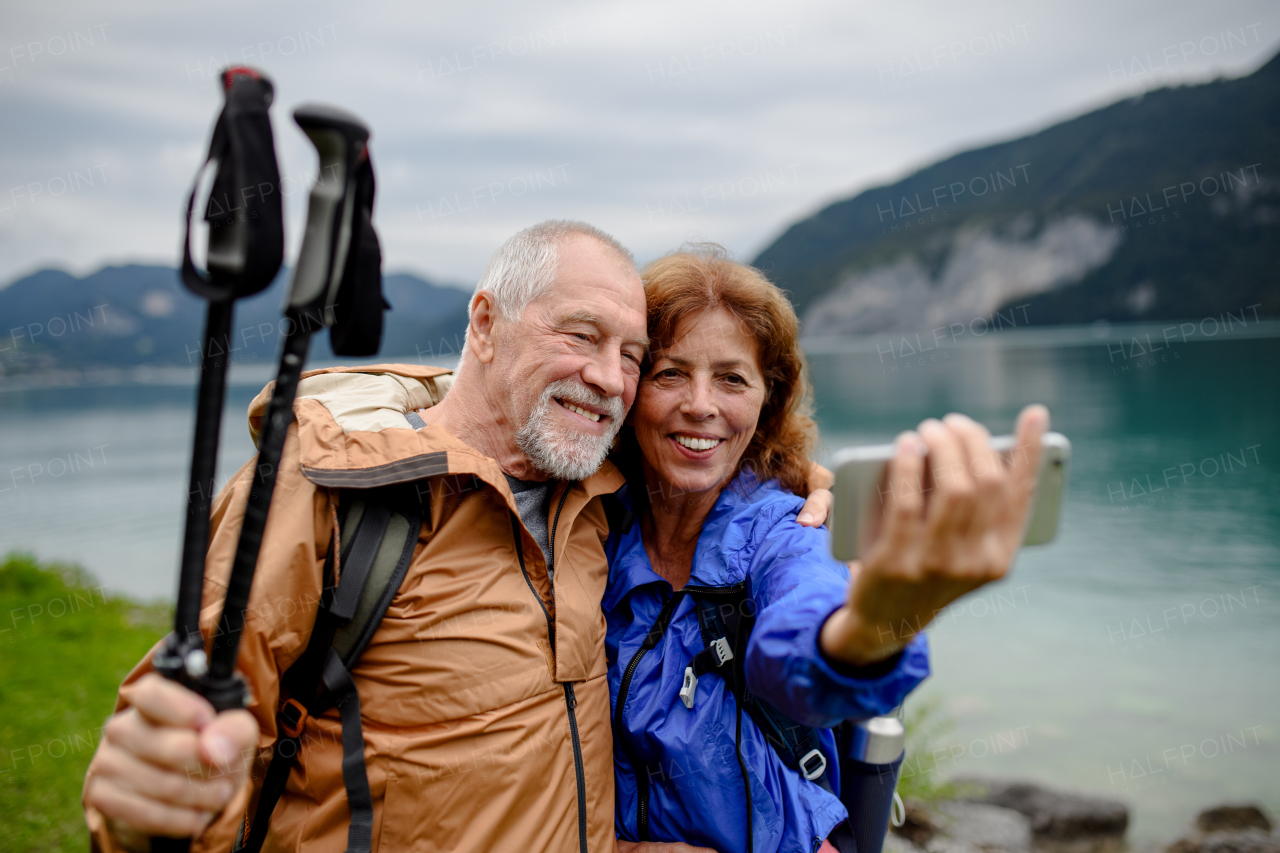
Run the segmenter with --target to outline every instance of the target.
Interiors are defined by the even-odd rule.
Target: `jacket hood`
[[[342,428],[344,433],[359,431],[375,432],[390,428],[411,428],[404,417],[405,413],[434,405],[442,399],[452,382],[452,373],[448,368],[403,364],[387,364],[365,367],[333,367],[303,372],[294,402],[308,399],[318,401]],[[259,447],[262,421],[275,386],[272,380],[251,402],[248,409],[248,426],[254,445]]]

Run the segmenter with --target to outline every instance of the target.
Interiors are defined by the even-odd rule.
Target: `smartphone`
[[[859,560],[878,530],[883,508],[891,492],[887,479],[888,464],[897,451],[893,444],[847,448],[835,456],[834,506],[829,525],[834,556],[843,561]],[[1055,538],[1065,489],[1071,451],[1070,440],[1057,432],[1047,432],[1042,437],[1042,455],[1032,507],[1027,522],[1023,545],[1045,545]],[[990,446],[1007,461],[1016,453],[1025,452],[1011,435],[991,437]],[[926,481],[926,490],[932,486]],[[930,470],[926,459],[926,471]]]

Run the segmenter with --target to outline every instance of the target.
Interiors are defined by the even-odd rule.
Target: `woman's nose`
[[[695,377],[688,387],[688,393],[684,399],[680,409],[682,414],[698,420],[704,420],[715,416],[717,412],[711,384],[708,380]]]

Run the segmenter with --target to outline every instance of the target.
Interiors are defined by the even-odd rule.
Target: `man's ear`
[[[491,362],[494,356],[494,343],[493,336],[497,315],[492,292],[488,290],[480,290],[473,296],[470,306],[467,345],[480,363],[487,364]]]

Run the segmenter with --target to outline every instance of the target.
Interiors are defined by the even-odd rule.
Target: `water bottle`
[[[895,800],[898,777],[904,755],[905,729],[898,716],[882,716],[861,720],[847,720],[836,729],[840,768],[840,798],[849,812],[849,821],[837,827],[828,839],[841,853],[881,853]]]

